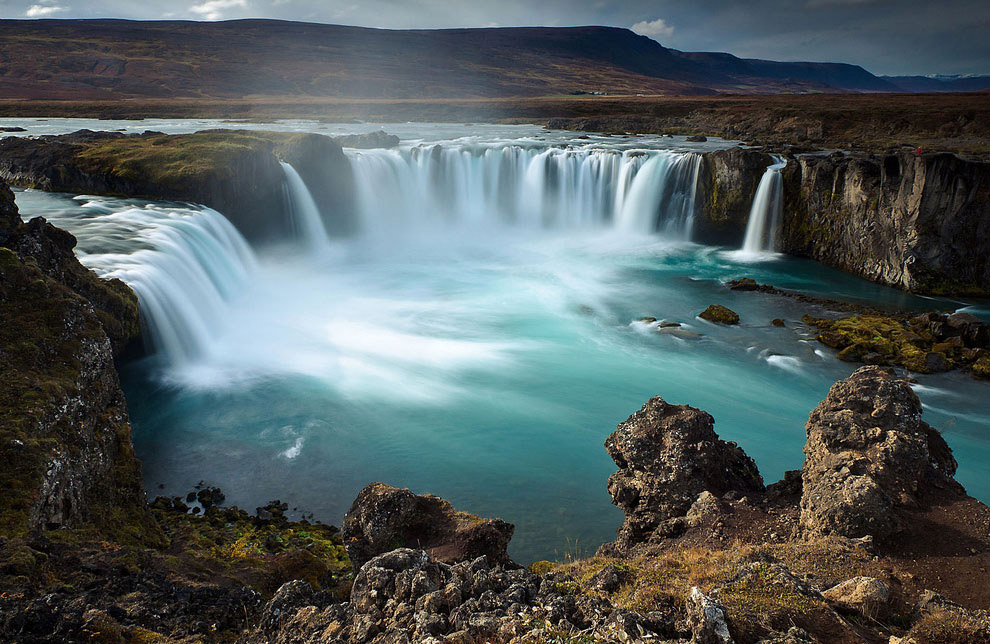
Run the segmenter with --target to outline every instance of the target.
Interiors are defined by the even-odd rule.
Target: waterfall
[[[673,239],[690,240],[701,155],[663,150],[635,150],[528,147],[510,144],[494,145],[448,144],[397,150],[348,151],[354,171],[359,221],[364,235],[404,239],[403,235],[423,231],[436,237],[457,226],[483,232],[492,226],[512,226],[530,230],[557,229],[615,230],[639,234],[659,233]],[[121,209],[84,220],[98,238],[126,240],[111,252],[85,255],[84,262],[104,275],[121,278],[137,292],[150,346],[172,367],[197,367],[218,348],[218,335],[245,306],[241,299],[251,283],[261,278],[253,251],[224,215],[206,208],[163,206],[134,207],[123,203]],[[286,197],[298,236],[314,256],[323,256],[331,245],[319,207],[297,170],[283,162]]]
[[[742,251],[747,254],[757,254],[774,251],[782,215],[782,170],[786,165],[786,160],[776,156],[772,165],[768,166],[758,186],[749,215]]]
[[[285,162],[280,162],[286,177],[285,187],[287,199],[293,222],[298,234],[314,253],[319,254],[325,252],[329,247],[329,240],[321,212],[305,183],[294,167]]]
[[[397,150],[348,151],[355,174],[360,222],[364,233],[394,234],[397,229],[437,225],[482,227],[496,225],[565,229],[581,227],[613,228],[627,232],[650,233],[659,232],[676,239],[690,239],[701,155],[666,151],[548,148],[508,146],[447,145]]]
[[[136,249],[129,253],[80,254],[82,261],[103,276],[119,278],[133,288],[138,295],[146,337],[154,351],[161,354],[172,365],[191,361],[208,351],[216,328],[227,313],[227,303],[240,294],[256,269],[256,259],[246,241],[223,215],[210,209],[148,207],[132,208],[102,216],[89,225],[128,236]]]

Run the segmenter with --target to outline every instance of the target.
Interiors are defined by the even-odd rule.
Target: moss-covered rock
[[[738,314],[725,306],[717,304],[714,304],[707,307],[698,317],[712,322],[730,325],[738,324],[740,319]]]
[[[986,326],[974,318],[965,320],[936,313],[931,313],[909,318],[902,316],[871,314],[855,315],[835,320],[804,316],[804,322],[818,329],[818,341],[838,351],[837,358],[851,362],[884,365],[897,365],[917,373],[936,373],[967,367],[974,376],[982,377],[989,364],[984,362],[987,342]]]
[[[0,175],[19,185],[54,191],[186,201],[207,205],[225,214],[246,236],[256,239],[270,239],[292,235],[292,227],[283,192],[284,173],[278,161],[284,160],[296,167],[319,203],[324,204],[330,228],[350,228],[352,182],[350,165],[339,146],[332,138],[316,134],[220,130],[174,135],[151,131],[135,135],[83,130],[72,134],[24,139],[0,139]]]

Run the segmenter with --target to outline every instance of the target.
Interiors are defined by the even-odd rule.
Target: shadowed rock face
[[[433,495],[416,495],[407,489],[399,489],[380,483],[373,483],[364,488],[358,495],[344,519],[342,526],[343,540],[356,573],[371,558],[397,548],[407,547],[424,550],[435,560],[449,563],[473,559],[485,555],[493,565],[515,566],[505,551],[515,529],[512,525],[499,519],[484,519],[472,514],[457,511],[446,501]]]
[[[755,464],[736,444],[720,440],[713,430],[714,419],[705,412],[686,405],[670,405],[659,397],[654,397],[618,427],[604,445],[620,470],[609,478],[608,489],[613,501],[627,515],[615,542],[607,545],[620,552],[640,543],[655,541],[684,532],[684,517],[704,491],[720,497],[731,491],[743,495],[763,492],[764,484]]]
[[[195,202],[221,211],[246,237],[259,242],[291,236],[292,226],[283,188],[285,176],[279,161],[283,159],[295,167],[323,209],[330,233],[351,230],[353,181],[350,165],[341,148],[332,138],[315,134],[214,130],[190,134],[168,135],[152,131],[132,135],[84,130],[65,135],[24,138],[11,137],[0,140],[0,178],[15,184],[49,191],[136,197]]]
[[[880,367],[868,366],[859,369],[848,378],[835,384],[824,401],[811,413],[807,426],[800,526],[808,536],[833,535],[855,538],[871,535],[879,541],[889,537],[901,527],[900,511],[916,508],[933,492],[955,496],[963,495],[963,489],[952,479],[957,464],[942,436],[921,419],[921,403],[906,381],[900,380]]]
[[[990,295],[990,164],[964,160],[950,154],[899,154],[872,157],[801,157],[784,169],[785,208],[782,235],[783,252],[808,257],[881,283],[920,293]]]
[[[737,147],[704,154],[699,174],[696,196],[696,208],[693,233],[695,242],[715,244],[737,247],[742,244],[753,199],[766,168],[773,162],[770,156],[762,152]]]
[[[0,530],[7,538],[46,528],[94,526],[119,539],[154,542],[160,535],[145,504],[138,462],[131,447],[128,414],[114,365],[114,350],[122,348],[138,329],[136,296],[120,281],[103,281],[82,266],[72,253],[76,239],[39,218],[22,224],[9,188],[0,181],[0,381],[0,459],[5,465],[0,473]],[[106,331],[101,321],[105,318],[114,322]],[[112,328],[114,343],[107,336]]]

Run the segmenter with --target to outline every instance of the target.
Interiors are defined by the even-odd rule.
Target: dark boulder
[[[764,490],[763,482],[755,464],[736,444],[720,440],[713,429],[714,421],[709,414],[689,406],[669,404],[659,397],[654,397],[618,427],[604,444],[619,470],[610,477],[608,487],[613,503],[623,510],[626,517],[615,542],[604,547],[607,551],[622,552],[638,544],[659,540],[677,533],[692,507],[704,492],[720,498],[730,491],[742,496]]]
[[[484,519],[475,515],[455,510],[449,502],[432,495],[415,495],[410,490],[396,488],[380,483],[372,483],[361,490],[344,519],[341,532],[355,572],[371,558],[398,548],[409,547],[425,550],[435,560],[443,562],[456,562],[486,556],[494,565],[515,566],[505,551],[515,529],[512,525],[499,519]]]

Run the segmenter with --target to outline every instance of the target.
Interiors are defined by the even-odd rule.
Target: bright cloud
[[[54,2],[43,2],[40,4],[31,5],[25,12],[25,16],[29,18],[41,18],[50,16],[60,12],[66,11],[68,7],[63,7],[53,3]]]
[[[190,7],[190,11],[206,20],[219,20],[223,19],[223,11],[227,9],[236,8],[247,8],[247,0],[208,0],[200,4]]]
[[[640,21],[632,26],[631,30],[639,34],[653,38],[666,37],[672,36],[674,32],[674,27],[668,24],[662,18],[658,18],[652,21]]]

